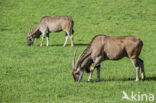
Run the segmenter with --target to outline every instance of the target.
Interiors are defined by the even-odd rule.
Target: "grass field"
[[[0,103],[129,103],[133,101],[126,100],[122,100],[123,92],[124,91],[130,96],[132,91],[136,94],[152,94],[156,96],[156,0],[0,0]],[[78,47],[78,55],[87,47],[87,45],[95,35],[100,33],[112,36],[131,35],[136,36],[143,40],[144,44],[140,57],[144,60],[146,76],[147,77],[146,81],[134,82],[135,78],[135,70],[129,59],[125,58],[119,61],[104,61],[101,66],[101,82],[95,82],[96,78],[96,70],[94,73],[93,78],[93,82],[87,82],[88,74],[84,72],[83,80],[79,83],[75,83],[72,76],[72,59],[74,50]],[[70,39],[67,47],[63,47],[65,36],[65,32],[53,33],[50,34],[49,48],[45,46],[46,42],[44,42],[44,46],[40,47],[41,38],[35,40],[34,46],[28,47],[27,44],[26,37],[32,24],[34,28],[41,18],[41,17],[46,15],[51,16],[71,16],[75,22],[74,27],[75,32],[74,37],[75,46],[70,48]],[[156,102],[156,98],[153,102]],[[146,102],[145,100],[140,102]]]

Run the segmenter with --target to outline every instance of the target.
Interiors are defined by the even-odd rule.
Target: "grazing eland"
[[[74,46],[73,37],[74,30],[73,29],[74,22],[71,17],[67,16],[60,16],[56,17],[48,16],[44,16],[46,17],[42,17],[40,21],[34,29],[30,30],[30,31],[27,37],[28,45],[29,46],[31,46],[33,43],[35,39],[35,38],[39,38],[42,33],[42,40],[40,46],[44,45],[43,44],[44,38],[47,37],[47,44],[46,44],[48,47],[49,43],[49,33],[52,32],[59,32],[63,30],[63,32],[64,30],[66,34],[65,43],[64,41],[64,46],[66,46],[69,36],[71,40],[71,46]]]
[[[143,46],[143,42],[139,39],[137,37],[131,36],[121,36],[117,37],[102,35],[96,35],[92,40],[88,46],[82,53],[77,60],[76,65],[75,62],[75,58],[77,49],[75,50],[73,58],[73,69],[72,73],[73,77],[76,82],[79,82],[82,78],[84,71],[85,70],[90,73],[88,80],[89,81],[93,80],[92,79],[92,75],[95,68],[97,68],[97,81],[101,80],[100,79],[100,63],[105,60],[118,60],[124,57],[128,57],[136,68],[136,80],[134,81],[139,81],[139,70],[141,67],[142,75],[142,80],[144,80],[145,79],[144,64],[143,60],[140,59],[139,56]]]

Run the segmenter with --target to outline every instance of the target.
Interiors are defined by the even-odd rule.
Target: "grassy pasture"
[[[144,93],[148,94],[151,93],[155,95],[155,103],[156,101],[156,42],[156,0],[0,0],[0,103],[122,103],[133,102],[126,100],[121,100],[123,90],[130,96],[131,92],[138,93]],[[97,83],[96,81],[96,70],[94,73],[93,78],[93,82],[87,83],[88,74],[84,72],[83,80],[79,83],[75,83],[71,74],[72,70],[72,58],[74,50],[78,47],[78,55],[86,48],[92,37],[100,33],[112,36],[133,35],[138,37],[143,40],[144,44],[140,57],[144,60],[147,80],[136,83],[134,82],[135,76],[135,70],[131,62],[127,58],[117,61],[104,61],[101,66],[101,81]],[[75,22],[74,27],[75,32],[74,37],[75,46],[70,48],[70,39],[67,47],[63,47],[65,36],[65,32],[53,33],[50,34],[50,47],[45,47],[46,41],[43,47],[39,47],[42,38],[36,39],[34,45],[28,48],[26,39],[30,26],[35,27],[41,17],[46,15],[53,16],[72,16]]]

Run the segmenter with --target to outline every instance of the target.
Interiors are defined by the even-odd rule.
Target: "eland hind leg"
[[[139,67],[141,68],[141,72],[142,80],[145,80],[145,76],[144,65],[144,61],[143,60],[139,58],[138,60],[139,62]]]
[[[73,39],[74,30],[72,29],[70,37],[71,41],[71,45],[73,48],[74,44],[74,39],[73,41],[74,37]]]
[[[100,68],[101,66],[99,64],[97,67],[96,65],[97,71],[97,78],[96,82],[100,81]]]
[[[66,39],[64,45],[65,46],[66,46],[68,39],[70,36],[71,43],[71,47],[75,46],[74,45],[73,40],[73,34],[72,35],[69,31],[66,31]],[[72,34],[73,32],[73,31],[72,29]]]
[[[136,69],[136,81],[135,79],[136,82],[139,81],[139,74],[140,68],[138,63],[138,59],[137,58],[133,58],[132,60],[131,58],[132,63]]]

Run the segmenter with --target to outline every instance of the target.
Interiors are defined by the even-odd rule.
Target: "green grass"
[[[131,101],[125,100],[121,100],[123,91],[127,92],[130,97],[131,90],[136,93],[151,93],[156,96],[156,45],[156,1],[154,0],[0,0],[0,103],[119,103],[123,102],[126,103]],[[102,62],[101,71],[101,81],[97,83],[96,81],[96,70],[94,73],[93,78],[93,82],[87,82],[88,74],[84,73],[83,80],[79,83],[74,83],[72,75],[72,58],[74,50],[78,47],[78,55],[87,47],[80,44],[88,44],[95,35],[100,33],[112,36],[133,35],[138,37],[143,40],[144,44],[140,57],[144,60],[147,80],[146,81],[134,82],[135,76],[135,70],[130,61],[126,58],[119,61],[106,61]],[[75,22],[74,27],[75,32],[74,37],[74,41],[77,45],[73,47],[70,47],[70,41],[68,47],[63,47],[65,36],[64,32],[54,33],[50,33],[50,46],[46,47],[44,42],[44,47],[38,47],[42,39],[37,39],[32,47],[28,47],[26,39],[29,29],[32,24],[35,28],[41,17],[46,15],[53,16],[72,16]]]

